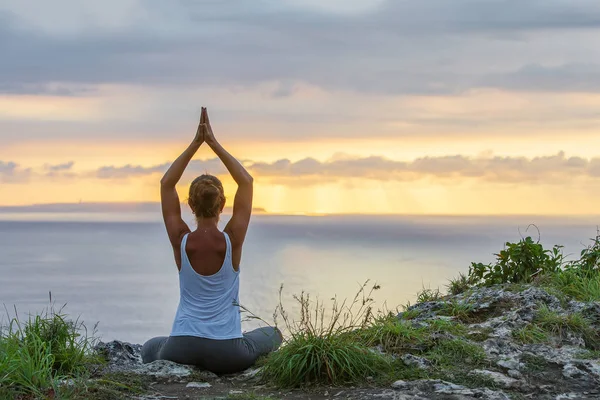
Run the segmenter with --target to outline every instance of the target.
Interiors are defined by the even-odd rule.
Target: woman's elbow
[[[166,177],[162,177],[164,178],[161,178],[160,183],[161,188],[175,186],[175,183],[171,182],[171,180]]]
[[[254,180],[252,176],[249,174],[245,174],[244,178],[239,182],[238,181],[238,186],[243,186],[252,187],[253,185]]]

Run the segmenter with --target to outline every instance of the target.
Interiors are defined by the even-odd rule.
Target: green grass
[[[422,288],[422,290],[417,293],[417,297],[416,301],[417,303],[421,303],[435,301],[439,301],[443,299],[443,294],[437,289],[426,288]]]
[[[300,306],[300,317],[297,321],[291,319],[282,306],[282,289],[280,289],[280,300],[275,316],[281,317],[290,336],[278,351],[270,354],[265,361],[262,373],[262,379],[279,387],[298,387],[317,384],[327,384],[340,385],[364,381],[369,376],[385,374],[390,368],[390,359],[370,349],[366,343],[359,340],[366,327],[372,324],[375,318],[372,311],[372,292],[380,287],[375,285],[367,291],[368,280],[359,290],[351,302],[344,301],[340,303],[334,298],[331,311],[327,314],[323,303],[318,301],[311,302],[310,296],[304,293],[294,297]]]
[[[89,336],[85,327],[81,322],[68,320],[61,312],[50,309],[37,316],[30,316],[27,320],[23,321],[16,315],[8,324],[0,328],[0,393],[14,397],[23,396],[31,396],[39,398],[56,396],[72,391],[67,385],[60,385],[61,380],[83,378],[87,373],[87,365],[98,361],[91,350],[96,341]]]
[[[521,362],[525,363],[525,369],[527,372],[534,373],[544,371],[548,366],[548,361],[544,358],[540,356],[529,353],[523,353],[520,358]]]
[[[306,336],[297,336],[291,340],[277,352],[272,353],[262,371],[263,378],[279,387],[298,387],[318,383],[324,383],[339,385],[363,381],[369,376],[377,375],[389,369],[389,362],[386,358],[354,340],[350,336],[336,335],[328,337]]]
[[[599,360],[600,358],[600,350],[583,350],[576,355],[577,358],[582,359],[592,359]]]
[[[411,309],[408,309],[408,306],[406,310],[402,312],[401,316],[403,320],[411,320],[416,318],[420,315],[421,311],[415,308]]]
[[[123,400],[132,398],[133,395],[141,395],[149,388],[150,382],[150,378],[142,375],[130,373],[108,373],[97,379],[89,380],[84,384],[77,385],[74,391],[69,398],[72,400]]]
[[[600,349],[600,335],[597,330],[592,327],[590,323],[581,313],[561,314],[551,310],[543,304],[540,308],[533,322],[542,329],[560,338],[565,338],[568,333],[579,335],[583,338],[587,347],[595,350]]]
[[[431,338],[445,334],[463,337],[467,334],[467,328],[462,324],[452,321],[438,319],[438,320],[429,320],[425,326],[415,325],[410,322],[391,317],[378,318],[372,325],[358,333],[360,342],[372,346],[380,345],[385,352],[391,354],[403,354],[408,353],[421,354],[427,349],[435,345],[437,340]]]
[[[454,339],[441,341],[426,354],[427,358],[442,367],[449,368],[454,368],[459,365],[478,366],[483,365],[486,358],[485,352],[481,346],[473,343],[468,342],[463,339],[458,339]]]
[[[463,301],[453,299],[444,303],[438,313],[440,315],[452,316],[456,318],[462,322],[469,322],[473,319],[474,309],[474,305]]]
[[[521,328],[513,331],[512,334],[515,340],[520,343],[525,344],[530,344],[549,343],[549,337],[547,331],[541,327],[533,324],[529,324]]]
[[[452,295],[457,295],[466,292],[471,286],[468,276],[463,274],[464,273],[459,273],[459,276],[456,278],[450,279],[448,285],[447,284],[448,292]]]
[[[472,331],[467,334],[467,338],[473,341],[478,342],[482,342],[486,340],[490,337],[490,335],[494,330],[494,329],[490,327],[488,328],[484,328],[476,330],[477,331]]]
[[[566,270],[548,276],[541,285],[551,289],[555,289],[569,298],[581,301],[600,301],[600,273],[582,273],[572,270]]]

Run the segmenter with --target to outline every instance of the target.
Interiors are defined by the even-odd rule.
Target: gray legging
[[[142,350],[142,359],[145,364],[162,359],[188,365],[194,365],[217,374],[228,374],[242,371],[252,366],[260,356],[265,355],[279,348],[282,342],[281,332],[277,328],[269,327],[254,330],[243,334],[243,338],[219,340],[190,336],[155,337],[144,344]]]

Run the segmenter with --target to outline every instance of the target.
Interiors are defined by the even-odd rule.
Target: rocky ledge
[[[409,367],[421,371],[417,380],[400,379],[384,386],[367,383],[361,387],[323,387],[284,391],[266,386],[260,380],[260,368],[254,368],[236,375],[218,376],[191,366],[179,365],[165,360],[142,365],[140,354],[141,346],[117,341],[101,343],[96,347],[109,359],[101,374],[125,374],[141,376],[150,381],[147,393],[131,398],[146,399],[179,399],[191,398],[210,399],[227,398],[248,399],[341,399],[396,399],[400,400],[443,399],[461,400],[472,399],[493,400],[516,399],[600,399],[600,333],[600,304],[596,302],[581,302],[569,300],[559,294],[553,295],[538,286],[510,286],[472,289],[462,294],[437,298],[411,306],[398,316],[402,323],[416,327],[426,326],[439,319],[458,323],[465,332],[461,339],[480,348],[485,359],[478,367],[464,372],[462,382],[439,378],[439,367],[423,353],[407,351],[394,357]],[[474,379],[465,381],[464,376]]]

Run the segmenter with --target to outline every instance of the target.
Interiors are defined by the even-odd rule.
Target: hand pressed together
[[[201,143],[206,142],[210,146],[216,144],[216,140],[214,136],[206,108],[202,107],[200,122],[198,128],[194,142],[201,144]]]

